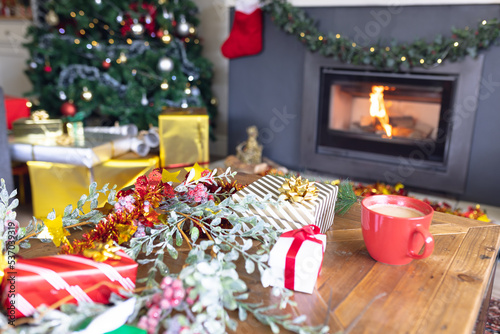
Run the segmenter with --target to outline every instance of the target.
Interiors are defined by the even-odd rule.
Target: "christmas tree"
[[[212,64],[201,56],[202,44],[197,35],[197,6],[190,0],[161,0],[141,1],[113,0],[77,0],[59,1],[51,0],[41,3],[39,12],[44,13],[42,22],[31,27],[28,32],[30,42],[25,45],[30,53],[27,74],[33,85],[33,91],[27,94],[33,99],[33,110],[45,109],[53,118],[67,118],[71,121],[83,120],[88,125],[110,125],[117,121],[121,124],[136,124],[141,130],[157,124],[159,115],[164,107],[179,107],[206,106],[212,123],[216,112],[216,101],[211,92]]]

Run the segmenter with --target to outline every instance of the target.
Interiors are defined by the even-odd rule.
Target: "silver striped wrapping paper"
[[[326,184],[319,182],[315,182],[317,189],[318,198],[300,203],[292,203],[286,200],[282,206],[267,206],[267,209],[260,209],[250,205],[248,210],[244,212],[237,212],[238,215],[246,217],[255,216],[260,216],[263,220],[272,225],[277,229],[282,229],[286,231],[300,228],[306,225],[313,224],[317,225],[323,234],[330,229],[333,224],[335,209],[335,204],[338,192],[338,186]],[[247,196],[253,194],[259,200],[263,199],[266,195],[271,194],[270,200],[277,201],[280,194],[278,190],[286,179],[282,177],[267,175],[252,183],[243,189],[233,195],[233,200],[237,202]]]

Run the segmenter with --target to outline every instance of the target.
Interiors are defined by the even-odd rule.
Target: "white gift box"
[[[90,134],[90,133],[85,135],[84,141],[76,141],[72,144],[68,145],[58,145],[54,138],[39,139],[35,141],[29,140],[25,138],[11,138],[9,144],[11,159],[15,161],[25,162],[30,161],[39,161],[61,163],[82,166],[89,168],[124,154],[131,150],[131,137],[101,133]]]
[[[320,271],[326,246],[326,234],[321,234],[307,235],[302,242],[292,235],[303,229],[284,233],[280,236],[270,252],[269,257],[270,274],[267,278],[268,284],[272,286],[283,287],[296,291],[312,294]],[[297,252],[296,247],[299,247]]]

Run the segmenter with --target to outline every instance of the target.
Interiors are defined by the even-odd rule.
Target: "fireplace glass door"
[[[327,154],[336,154],[346,151],[368,158],[378,155],[411,157],[411,152],[417,150],[422,151],[422,146],[432,146],[432,150],[426,150],[424,160],[441,163],[446,159],[446,147],[449,131],[448,116],[451,106],[456,76],[437,75],[402,74],[321,68],[320,85],[317,152]]]

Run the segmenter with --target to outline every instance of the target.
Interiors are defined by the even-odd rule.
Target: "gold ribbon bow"
[[[92,259],[97,262],[102,262],[110,258],[116,260],[118,260],[122,258],[114,253],[121,248],[117,246],[113,246],[113,241],[111,240],[106,243],[95,243],[95,247],[92,249],[85,249],[83,253],[84,256]]]
[[[306,179],[302,181],[301,176],[297,177],[298,178],[292,177],[284,182],[279,190],[280,194],[277,200],[290,200],[288,201],[299,203],[303,201],[315,199],[319,196],[316,194],[317,189],[313,182],[310,182]]]
[[[34,122],[38,122],[50,119],[48,113],[44,110],[37,110],[31,114],[31,118]]]

